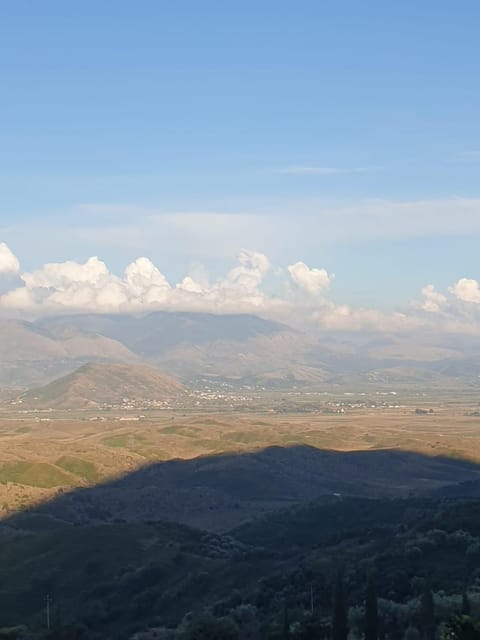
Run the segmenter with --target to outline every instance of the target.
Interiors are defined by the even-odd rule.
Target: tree
[[[231,616],[238,628],[239,634],[239,640],[260,640],[261,636],[259,621],[258,621],[256,608],[250,604],[240,604],[229,612]]]
[[[27,627],[22,625],[11,627],[4,627],[0,628],[0,639],[5,640],[21,640],[27,637],[28,633]]]
[[[332,628],[332,636],[333,640],[347,640],[348,633],[347,614],[347,609],[345,599],[343,577],[341,573],[339,572],[336,580],[334,592],[333,605]]]
[[[53,630],[49,632],[45,635],[46,640],[87,640],[89,636],[87,628],[82,625],[72,625],[70,626],[60,627]]]
[[[290,625],[288,607],[287,602],[285,602],[284,605],[284,609],[283,630],[283,635],[282,633],[283,640],[289,640],[290,636]]]
[[[462,606],[461,611],[462,615],[467,616],[469,616],[471,612],[471,608],[470,603],[467,592],[465,590],[462,595]]]
[[[180,631],[179,635],[182,640],[238,640],[239,636],[238,628],[233,620],[229,617],[216,618],[208,613],[204,613],[189,620],[184,628]]]
[[[378,609],[376,589],[372,578],[370,577],[367,582],[365,605],[365,640],[378,640]]]
[[[420,609],[420,626],[423,640],[435,640],[435,616],[433,595],[431,590],[427,584],[421,598]]]
[[[467,615],[458,615],[449,621],[446,626],[446,632],[445,636],[450,640],[480,640],[480,630],[477,622]]]

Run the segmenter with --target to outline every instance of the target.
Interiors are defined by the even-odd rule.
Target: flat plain
[[[316,403],[310,395],[270,399],[249,410],[228,411],[215,407],[211,410],[149,411],[139,414],[131,411],[75,412],[56,411],[25,413],[8,409],[0,415],[0,512],[3,517],[77,487],[90,487],[120,478],[154,463],[175,460],[188,460],[224,454],[244,454],[273,447],[290,448],[303,445],[319,450],[344,452],[382,450],[397,450],[417,453],[431,457],[443,457],[480,463],[480,417],[476,398],[467,396],[461,400],[437,397],[421,398],[388,398],[376,403],[363,397],[360,402],[349,396]]]

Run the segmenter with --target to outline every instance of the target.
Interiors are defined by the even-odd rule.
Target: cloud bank
[[[365,331],[396,332],[429,329],[480,334],[480,281],[463,277],[443,292],[438,292],[431,283],[423,287],[419,299],[412,302],[409,308],[403,312],[388,313],[375,309],[354,308],[333,301],[329,292],[335,277],[323,268],[309,266],[300,260],[281,269],[274,268],[267,257],[261,252],[246,250],[239,251],[236,265],[223,277],[211,282],[198,270],[187,275],[178,283],[172,284],[149,258],[141,257],[128,264],[122,276],[112,273],[104,262],[93,256],[83,263],[72,261],[48,263],[36,271],[22,272],[19,260],[5,243],[0,243],[0,277],[7,281],[15,276],[17,284],[0,295],[0,310],[3,314],[30,317],[67,313],[142,313],[155,310],[196,311],[215,313],[251,313],[330,331]],[[280,285],[283,295],[268,293],[267,278],[278,278],[282,273]]]
[[[198,281],[191,274],[173,286],[156,266],[146,257],[139,258],[127,266],[122,277],[111,273],[106,264],[97,257],[91,257],[84,263],[69,261],[61,263],[47,263],[38,271],[20,273],[22,284],[0,296],[0,309],[28,313],[33,315],[68,312],[120,313],[125,312],[140,312],[158,309],[211,311],[217,313],[260,310],[282,306],[282,302],[269,299],[261,289],[262,282],[271,265],[266,256],[258,252],[243,250],[238,256],[238,264],[228,272],[225,277],[211,284]],[[4,244],[4,272],[20,263]]]

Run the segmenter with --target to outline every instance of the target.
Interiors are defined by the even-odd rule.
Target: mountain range
[[[388,334],[389,335],[317,333],[299,331],[284,324],[246,314],[222,315],[182,312],[155,312],[144,316],[92,314],[49,317],[31,322],[12,320],[0,320],[0,389],[24,389],[44,385],[91,362],[150,366],[178,379],[183,383],[194,386],[200,377],[242,385],[252,385],[270,388],[314,387],[321,386],[359,390],[363,387],[420,384],[452,389],[461,388],[477,389],[480,384],[480,339],[474,337]]]

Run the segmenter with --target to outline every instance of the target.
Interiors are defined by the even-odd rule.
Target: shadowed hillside
[[[415,618],[415,601],[428,575],[433,588],[457,594],[475,581],[475,561],[480,549],[480,503],[431,499],[431,488],[454,485],[479,475],[480,469],[469,463],[396,451],[340,453],[297,447],[290,449],[271,448],[253,454],[217,456],[152,465],[113,482],[59,496],[35,510],[13,515],[0,525],[3,543],[0,547],[0,626],[23,623],[38,631],[45,623],[45,594],[50,596],[53,627],[82,624],[87,638],[131,638],[134,632],[150,627],[179,624],[186,612],[209,607],[215,616],[234,615],[247,605],[266,638],[277,638],[283,616],[285,599],[292,603],[292,619],[303,625],[313,591],[321,625],[329,622],[333,581],[340,563],[344,567],[349,605],[362,602],[366,572],[376,571],[379,593],[388,605],[392,633]],[[239,511],[241,521],[265,508],[271,512],[223,534],[204,531],[166,520],[195,521],[209,513],[210,523],[220,522],[227,510]],[[454,610],[459,596],[452,596],[442,615]],[[322,499],[310,504],[299,504],[321,495]],[[272,511],[272,507],[294,505]],[[400,498],[414,492],[421,495]],[[338,496],[339,489],[350,495]]]
[[[403,497],[411,495],[425,495],[452,486],[461,487],[463,483],[480,479],[480,468],[474,464],[444,457],[431,457],[409,452],[390,450],[342,452],[322,450],[307,446],[273,447],[245,454],[225,454],[151,464],[117,479],[89,488],[71,491],[37,508],[36,512],[49,515],[68,523],[82,524],[118,521],[137,522],[152,520],[169,520],[218,531],[225,530],[270,510],[327,496]]]

